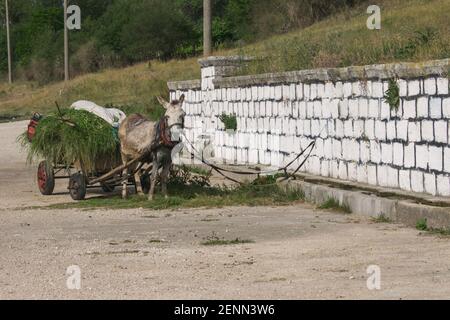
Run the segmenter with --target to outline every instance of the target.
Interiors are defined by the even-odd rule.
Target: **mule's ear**
[[[179,101],[180,107],[182,105],[185,99],[185,95],[183,93],[180,97]]]
[[[160,96],[158,96],[157,99],[160,104],[166,109],[168,109],[170,105],[167,101]]]

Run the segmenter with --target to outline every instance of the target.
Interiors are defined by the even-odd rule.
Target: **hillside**
[[[446,58],[450,57],[450,20],[447,15],[450,10],[450,0],[385,0],[380,2],[382,9],[382,30],[374,31],[366,29],[366,5],[359,6],[347,12],[339,13],[309,27],[280,36],[276,36],[244,47],[216,52],[217,55],[245,54],[264,58],[252,64],[246,72],[253,73],[292,70],[319,67],[331,67],[403,61],[416,61]],[[184,60],[173,60],[166,62],[151,61],[123,69],[111,69],[78,77],[68,83],[56,83],[41,87],[31,82],[17,83],[11,86],[0,82],[0,119],[15,116],[27,116],[34,111],[45,112],[54,108],[54,101],[65,107],[77,99],[88,99],[103,105],[112,104],[125,107],[126,111],[138,111],[148,114],[157,113],[155,95],[167,93],[166,81],[199,78],[199,68],[195,58]]]

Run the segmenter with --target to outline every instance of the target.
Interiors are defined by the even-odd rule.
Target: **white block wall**
[[[179,88],[171,90],[171,98],[176,99],[184,92],[186,98],[184,107],[186,111],[186,133],[192,142],[202,135],[211,135],[214,146],[215,156],[219,162],[225,160],[229,163],[260,164],[282,167],[290,161],[312,141],[316,139],[316,146],[311,156],[302,169],[302,172],[368,184],[442,196],[450,196],[450,106],[449,81],[447,76],[436,74],[409,75],[398,80],[401,102],[398,110],[392,110],[383,98],[388,86],[388,80],[381,77],[361,80],[353,79],[322,80],[318,75],[316,79],[284,81],[277,82],[272,75],[258,76],[257,80],[247,77],[228,78],[215,76],[215,67],[210,65],[202,67],[202,78],[200,87],[187,89]],[[225,132],[223,123],[218,119],[223,113],[237,116],[238,130],[233,133]],[[305,158],[300,158],[292,168],[296,167]]]

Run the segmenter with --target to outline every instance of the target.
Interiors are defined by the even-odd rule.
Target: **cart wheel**
[[[150,175],[148,174],[144,174],[140,176],[141,187],[144,194],[149,194],[150,190]]]
[[[54,192],[55,182],[53,166],[47,161],[41,161],[38,167],[37,174],[38,187],[42,195],[50,195]]]
[[[71,176],[69,182],[69,191],[72,198],[74,201],[84,200],[86,195],[86,181],[85,176],[81,173],[76,173]]]
[[[101,186],[102,190],[106,193],[110,193],[114,192],[115,188],[115,186],[113,185],[102,183]]]

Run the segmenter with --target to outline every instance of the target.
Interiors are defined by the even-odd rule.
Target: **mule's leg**
[[[124,179],[124,180],[122,183],[122,198],[125,199],[128,197],[128,192],[127,187],[128,179]],[[128,161],[128,157],[122,153],[121,155],[122,159],[122,163],[125,165]],[[128,176],[128,168],[126,168],[123,170],[122,177],[124,178]]]
[[[143,194],[143,190],[141,184],[140,175],[141,177],[140,172],[136,172],[134,175],[135,182],[136,186],[136,194],[139,195]],[[138,166],[137,164],[137,166],[133,168],[133,172]]]
[[[154,196],[155,189],[157,177],[158,173],[159,165],[156,155],[153,158],[153,164],[152,173],[150,179],[150,188],[148,198],[149,200],[153,200]]]
[[[172,163],[171,161],[168,161],[164,163],[163,169],[161,175],[161,179],[162,193],[166,199],[167,197],[168,199],[167,184],[168,178],[170,170]]]

